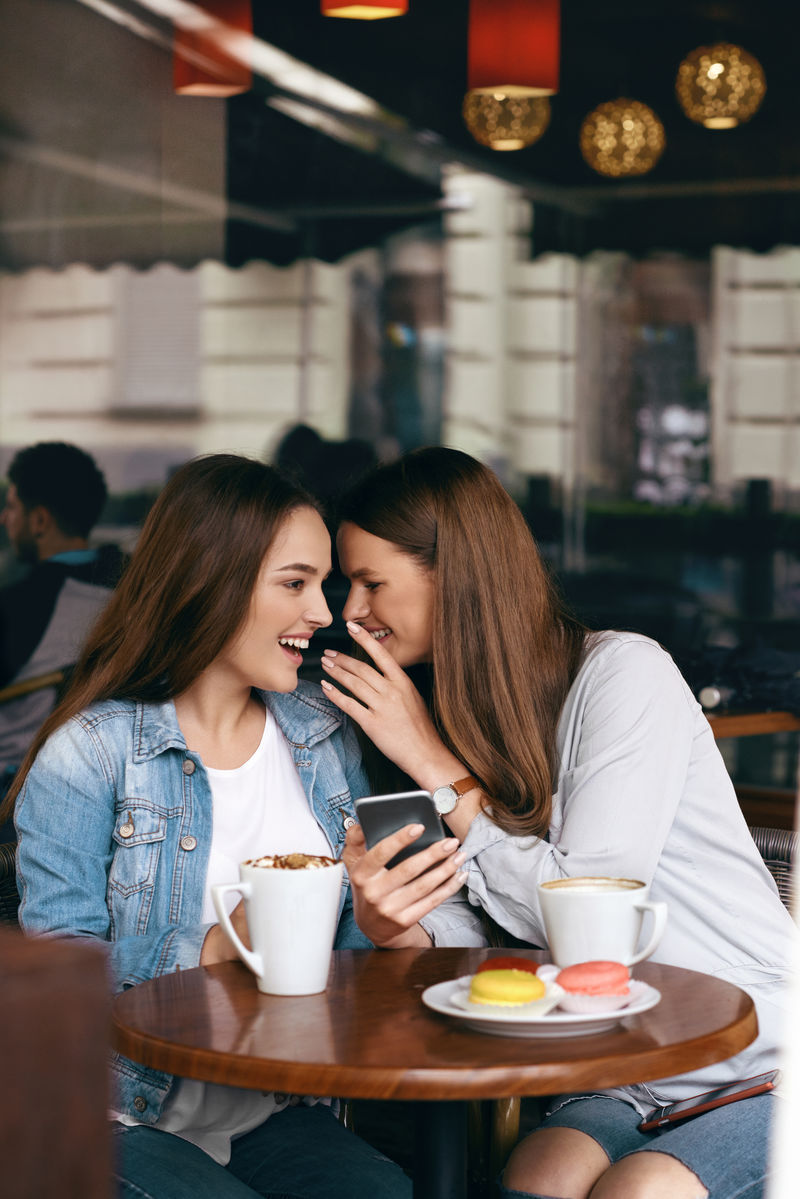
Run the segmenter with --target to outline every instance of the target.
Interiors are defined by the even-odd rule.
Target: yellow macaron
[[[469,998],[474,1003],[503,1006],[517,1006],[538,1000],[544,997],[546,990],[544,983],[535,975],[527,971],[511,969],[487,969],[476,974],[471,978]]]

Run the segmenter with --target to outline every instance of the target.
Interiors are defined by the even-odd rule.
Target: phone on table
[[[434,806],[431,794],[426,791],[419,790],[365,797],[355,800],[355,810],[369,849],[386,837],[409,824],[420,823],[425,829],[418,839],[397,853],[387,864],[387,868],[391,868],[446,836],[440,817]]]
[[[774,1070],[769,1072],[675,1102],[654,1108],[637,1127],[642,1131],[649,1131],[691,1118],[714,1108],[757,1095],[774,1089],[780,1080],[780,1070]]]

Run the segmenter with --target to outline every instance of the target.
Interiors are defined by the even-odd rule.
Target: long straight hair
[[[340,510],[341,518],[388,542],[434,572],[432,652],[432,685],[427,704],[442,740],[479,780],[491,804],[488,816],[509,833],[543,835],[549,826],[556,773],[556,730],[561,710],[580,663],[586,630],[563,606],[521,511],[491,470],[465,453],[442,446],[413,451],[391,464],[378,467],[345,497]],[[365,746],[365,759],[374,781],[386,778],[375,751]]]
[[[284,520],[301,506],[319,510],[315,500],[268,465],[238,455],[218,454],[195,459],[182,466],[165,485],[147,517],[128,566],[118,586],[89,635],[62,701],[42,725],[16,776],[0,814],[7,816],[39,749],[51,733],[88,705],[112,697],[159,703],[181,694],[192,684],[240,628],[248,612],[250,600],[263,560]]]

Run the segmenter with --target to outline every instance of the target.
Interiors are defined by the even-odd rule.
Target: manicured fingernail
[[[460,886],[467,882],[468,877],[468,873],[466,871],[458,873],[454,876]]]
[[[348,632],[354,635],[360,634],[362,631],[362,627],[354,622],[350,621],[346,621],[346,625]]]
[[[339,652],[333,649],[327,648],[323,651],[323,658],[335,658]]]
[[[424,830],[424,825],[418,823],[408,826],[407,833],[410,839],[420,835]]]
[[[323,656],[321,659],[321,664],[324,668],[329,669],[334,669],[337,665],[335,662]]]
[[[324,690],[333,690],[332,684],[326,680],[320,680],[320,684]]]
[[[460,866],[466,861],[466,855],[463,851],[454,856],[453,860],[455,865]]]
[[[457,838],[447,838],[441,842],[441,847],[443,852],[450,852],[459,845]]]

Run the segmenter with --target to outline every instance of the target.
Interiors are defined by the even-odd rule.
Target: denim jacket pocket
[[[117,810],[113,834],[113,857],[108,880],[108,901],[114,937],[143,934],[146,930],[151,907],[161,848],[167,834],[167,815],[130,798]]]

